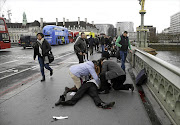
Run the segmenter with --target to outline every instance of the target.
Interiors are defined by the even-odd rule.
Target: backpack
[[[147,77],[146,70],[144,69],[142,69],[139,73],[136,78],[136,85],[140,86],[141,85],[145,84],[147,81]]]

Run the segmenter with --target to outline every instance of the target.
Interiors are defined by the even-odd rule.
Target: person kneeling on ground
[[[102,57],[104,57],[108,60],[110,57],[110,55],[108,51],[108,48],[106,47],[104,52],[102,52]]]
[[[98,68],[98,62],[94,60],[92,61],[88,61],[84,63],[82,63],[75,65],[71,66],[70,69],[69,73],[75,84],[75,86],[71,88],[65,87],[65,91],[64,91],[63,95],[60,95],[60,99],[58,99],[64,101],[66,96],[68,92],[75,92],[81,87],[82,83],[83,83],[81,78],[84,76],[87,77],[89,77],[90,74],[94,80],[95,80],[97,84],[100,84],[100,82],[95,70],[99,69]],[[88,80],[87,78],[86,81]]]
[[[105,60],[105,58],[101,58],[100,61],[101,65],[102,65],[100,77],[101,83],[101,88],[99,93],[104,94],[110,93],[109,92],[109,91],[111,87],[109,85],[108,80],[111,80],[112,86],[113,89],[116,90],[127,90],[131,89],[132,91],[134,90],[134,86],[131,84],[122,84],[124,83],[126,79],[126,75],[124,71],[116,62],[112,61]]]
[[[56,106],[60,105],[67,106],[72,106],[76,104],[85,94],[86,92],[94,101],[95,105],[104,109],[109,108],[114,106],[115,102],[106,103],[101,100],[98,94],[99,83],[98,85],[94,79],[91,80],[86,82],[81,85],[81,86],[76,93],[71,99],[66,101],[58,100],[59,101],[55,103]]]

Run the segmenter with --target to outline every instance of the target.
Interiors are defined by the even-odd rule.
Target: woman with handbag
[[[48,57],[50,52],[52,53],[51,51],[51,47],[49,43],[44,39],[44,35],[42,33],[38,33],[37,36],[37,41],[34,45],[34,61],[36,58],[36,56],[38,56],[38,60],[40,65],[41,75],[42,73],[42,78],[41,82],[45,81],[45,78],[44,67],[50,71],[50,76],[54,75],[53,74],[53,72],[52,68],[49,67],[49,61]]]

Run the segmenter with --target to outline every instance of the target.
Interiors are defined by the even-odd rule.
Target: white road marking
[[[61,63],[57,63],[60,64],[79,64],[79,62],[59,62]]]
[[[33,69],[33,70],[39,67],[38,66],[38,65],[34,66],[33,66],[30,68],[25,69],[15,73],[5,76],[1,78],[0,79],[1,80],[15,75],[26,71],[29,70]],[[64,57],[73,53],[75,52],[71,52],[71,53],[66,54],[62,56],[56,58],[54,59],[58,59]],[[12,71],[14,70],[12,69],[11,69]]]
[[[23,72],[31,69],[32,68],[29,68],[22,70],[16,73],[5,76],[1,78],[0,79],[1,80],[7,78],[11,76],[14,76],[15,75]]]
[[[71,52],[71,53],[66,54],[62,56],[56,58],[54,59],[58,59],[71,54],[75,52]]]
[[[17,62],[19,60],[12,60],[14,61],[4,62],[6,63],[1,63],[0,65],[9,64],[7,63]]]

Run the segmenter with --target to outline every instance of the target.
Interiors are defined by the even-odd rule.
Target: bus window
[[[2,20],[0,20],[0,25],[4,25],[4,21]]]
[[[1,33],[0,36],[0,41],[9,42],[9,37],[8,33]]]

